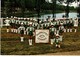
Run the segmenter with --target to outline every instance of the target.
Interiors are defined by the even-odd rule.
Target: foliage
[[[1,3],[2,10],[1,8],[2,12],[2,16],[6,16],[4,17],[8,16],[12,16],[10,15],[16,16],[17,15],[22,15],[23,17],[27,14],[24,13],[27,13],[31,11],[33,11],[31,12],[36,11],[34,12],[38,14],[38,16],[39,16],[41,12],[47,10],[51,10],[53,14],[54,15],[57,11],[61,10],[61,11],[65,10],[64,7],[65,6],[59,5],[56,4],[56,0],[52,0],[53,3],[46,2],[45,0],[2,0]],[[69,0],[69,3],[73,2],[73,0]],[[63,2],[63,0],[58,0],[59,2]],[[66,12],[70,12],[68,11],[70,10],[66,11]],[[69,9],[69,7],[66,8]],[[74,9],[74,8],[73,7],[73,9]],[[56,10],[56,11],[55,12],[55,10]],[[20,13],[21,13],[22,14],[20,14]],[[53,17],[54,17],[54,16],[53,15]]]

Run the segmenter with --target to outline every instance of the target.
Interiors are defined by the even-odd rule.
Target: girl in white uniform
[[[55,35],[56,29],[53,25],[49,28],[50,34],[51,41],[50,41],[52,45],[53,43],[53,41],[55,37]]]
[[[7,32],[9,32],[10,21],[8,17],[7,17],[5,21],[3,21],[7,24],[5,24],[7,27]]]
[[[32,22],[30,22],[30,26],[26,28],[28,29],[26,29],[28,36],[29,34],[29,45],[32,45],[32,40],[34,29],[34,27],[32,27]]]
[[[58,48],[62,47],[61,46],[59,38],[59,34],[56,34],[55,43],[56,47]]]
[[[23,35],[24,37],[25,26],[24,28],[23,23],[21,23],[21,25],[18,29],[18,31],[21,35],[20,39],[21,37],[21,42],[25,41],[24,40],[24,39]]]
[[[75,19],[74,20],[74,25],[75,33],[77,31],[78,23],[78,18],[77,18]]]
[[[62,22],[61,21],[59,28],[59,41],[62,41],[64,31],[64,27]]]
[[[64,27],[62,22],[61,21],[59,28],[59,34],[62,35],[64,31]]]

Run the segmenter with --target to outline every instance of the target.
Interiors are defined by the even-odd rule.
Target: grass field
[[[29,37],[26,35],[24,36],[25,38],[23,43],[20,42],[20,37],[19,39],[20,35],[19,34],[7,33],[6,31],[6,27],[3,27],[1,30],[1,54],[4,55],[39,55],[37,54],[41,55],[39,54],[53,53],[65,52],[76,51],[80,51],[80,27],[78,27],[78,32],[74,33],[76,32],[68,33],[64,33],[63,36],[63,41],[61,45],[61,48],[57,48],[53,45],[47,44],[35,44],[34,39],[36,38],[33,38],[33,45],[31,46],[28,45],[28,41]]]

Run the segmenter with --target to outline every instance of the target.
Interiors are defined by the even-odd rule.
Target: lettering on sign
[[[37,30],[36,29],[35,34],[36,32],[35,43],[49,43],[49,30]]]

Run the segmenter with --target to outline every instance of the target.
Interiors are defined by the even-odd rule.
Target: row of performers
[[[21,35],[21,36],[20,38],[22,43],[24,40],[24,35],[26,35],[26,32],[29,37],[29,45],[32,45],[32,39],[35,35],[36,37],[35,33],[35,29],[36,28],[32,27],[32,23],[30,23],[30,26],[26,28],[24,26],[22,22],[21,25],[18,29],[14,29],[12,28],[11,30],[7,29],[8,31],[6,32],[17,33]],[[59,30],[57,30],[53,25],[49,28],[50,38],[50,42],[53,46],[53,43],[57,44],[55,46],[59,48],[60,48],[61,43],[63,35],[64,29],[65,28],[61,25],[59,28]]]
[[[71,19],[63,21],[58,20],[56,21],[50,21],[46,22],[48,21],[41,22],[43,21],[39,21],[39,24],[36,20],[35,22],[33,21],[32,21],[28,20],[30,21],[21,20],[15,19],[17,20],[13,19],[15,18],[11,19],[8,18],[4,21],[6,26],[7,26],[7,32],[11,32],[10,31],[8,28],[11,27],[12,27],[11,30],[12,33],[20,33],[21,35],[20,39],[21,37],[21,42],[25,41],[24,40],[24,34],[26,34],[30,36],[29,40],[29,45],[32,45],[32,37],[31,36],[35,36],[35,30],[38,29],[49,29],[50,33],[50,35],[51,41],[50,41],[52,45],[54,41],[56,43],[56,47],[59,47],[60,49],[60,41],[62,41],[63,32],[65,32],[67,27],[68,31],[69,31],[69,28],[71,32],[73,30],[71,29],[74,25],[75,28],[78,27],[78,19],[74,19],[74,20]],[[76,30],[75,29],[75,31],[76,31]]]
[[[13,27],[13,26],[19,26],[14,23],[12,24],[11,23],[9,24],[9,23],[6,23],[6,26],[9,27],[9,26],[7,26],[7,25],[11,25],[13,28],[11,30],[12,33],[20,33],[21,34],[21,37],[20,38],[21,38],[21,42],[25,41],[23,39],[24,39],[24,34],[26,34],[27,33],[27,35],[29,35],[31,37],[29,38],[29,45],[32,45],[32,37],[31,36],[35,36],[35,31],[36,29],[43,29],[43,27],[40,27],[40,26],[42,23],[40,23],[37,25],[37,28],[34,27],[32,22],[29,22],[29,26],[26,27],[25,26],[23,22],[20,24],[19,27]],[[60,23],[60,25],[57,25],[57,27],[56,28],[54,24],[50,24],[50,26],[49,27],[45,27],[44,29],[49,29],[50,32],[51,44],[53,44],[54,41],[56,43],[56,47],[59,47],[60,48],[60,41],[62,41],[62,37],[64,37],[62,36],[64,31],[65,32],[65,26],[64,26],[64,23],[62,22]],[[68,25],[68,26],[71,26],[70,28],[73,26],[73,22],[68,24],[72,24],[72,26],[71,25]],[[79,25],[76,23],[76,25],[74,27],[77,27]],[[7,29],[7,32],[9,32],[9,29]],[[77,19],[74,19],[77,20]],[[5,22],[6,22],[6,19]],[[10,21],[10,20],[9,20]],[[77,22],[77,21],[76,22]]]
[[[33,29],[48,29],[52,26],[53,26],[58,30],[60,26],[64,27],[65,29],[64,28],[65,31],[63,32],[72,32],[72,28],[74,27],[74,28],[78,27],[78,19],[77,18],[75,19],[70,19],[60,20],[50,21],[52,19],[49,19],[49,21],[44,20],[45,21],[40,20],[38,23],[38,20],[34,19],[37,21],[33,21],[29,20],[28,21],[24,20],[24,18],[20,20],[19,21],[19,17],[18,19],[12,18],[7,18],[7,20],[6,18],[4,22],[6,26],[9,26],[14,29],[14,28],[17,29],[21,26],[21,23],[23,23],[23,26],[26,28],[30,26],[31,25],[33,27],[35,28]],[[76,32],[76,28],[74,31]],[[31,22],[33,24],[30,24]]]

